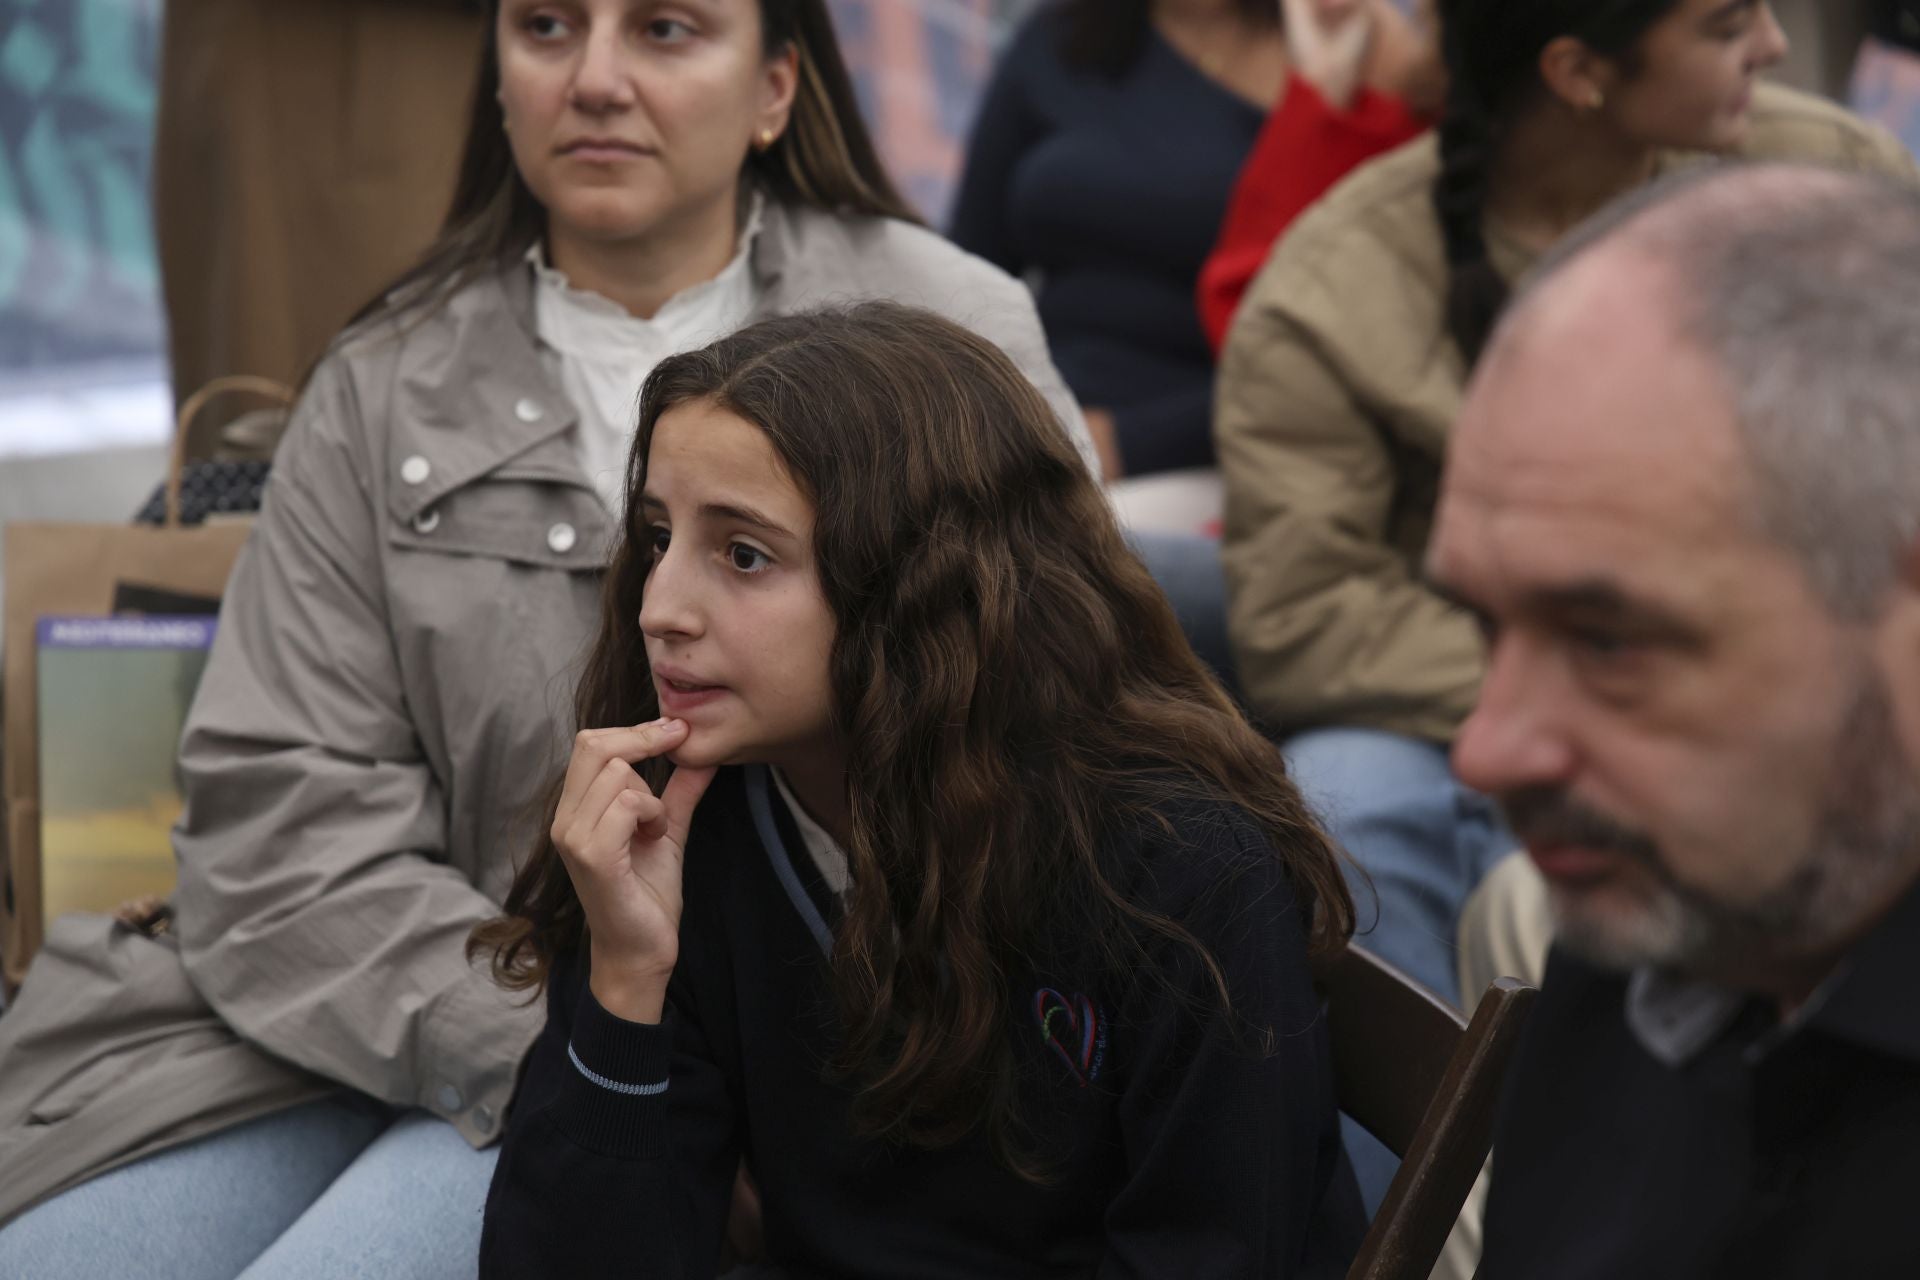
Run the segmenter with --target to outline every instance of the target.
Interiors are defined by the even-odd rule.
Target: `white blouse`
[[[849,860],[832,836],[819,825],[798,801],[782,772],[778,768],[770,770],[782,799],[793,818],[808,852],[829,890],[843,901],[852,890]]]
[[[526,255],[535,274],[535,326],[549,370],[579,412],[574,441],[580,464],[610,512],[617,518],[623,516],[625,469],[637,422],[638,395],[645,380],[658,363],[672,355],[699,348],[744,326],[759,303],[760,290],[749,268],[750,251],[760,229],[765,196],[754,191],[733,259],[716,276],[673,295],[651,319],[636,317],[603,295],[574,287],[565,275],[547,263],[543,243],[536,242]]]

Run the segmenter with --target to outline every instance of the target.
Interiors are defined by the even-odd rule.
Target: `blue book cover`
[[[170,833],[183,805],[176,764],[178,741],[211,644],[216,620],[212,616],[49,617],[36,621],[36,676],[41,804],[41,886],[44,921],[72,911],[110,911],[127,900],[170,893],[176,876]]]

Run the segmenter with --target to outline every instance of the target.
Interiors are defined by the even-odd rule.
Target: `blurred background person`
[[[951,222],[955,242],[1016,274],[1031,273],[1055,358],[1084,408],[1109,480],[1212,463],[1208,431],[1212,363],[1190,309],[1193,280],[1224,212],[1227,193],[1287,75],[1286,51],[1275,0],[1057,0],[1032,15],[1007,47],[981,105]]]
[[[1208,342],[1217,354],[1241,297],[1288,225],[1355,167],[1406,142],[1430,126],[1445,87],[1431,0],[1420,0],[1414,23],[1403,22],[1387,0],[1284,0],[1293,69],[1277,107],[1269,114],[1238,178],[1217,239],[1202,268],[1196,299]]]
[[[1220,507],[1211,436],[1213,357],[1194,310],[1195,283],[1227,207],[1228,197],[1270,110],[1294,77],[1277,0],[1058,0],[1035,11],[1007,47],[981,104],[950,226],[955,242],[1033,283],[1055,358],[1086,415],[1120,511],[1202,655],[1223,673],[1230,670],[1224,631],[1224,590],[1215,538]],[[1368,52],[1391,44],[1367,38],[1376,24],[1403,23],[1382,0],[1358,29],[1345,22],[1354,0],[1293,4],[1287,20],[1363,30],[1348,59],[1356,69]]]

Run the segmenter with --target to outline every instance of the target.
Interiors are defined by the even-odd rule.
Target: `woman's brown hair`
[[[798,80],[788,128],[767,150],[748,152],[744,173],[777,200],[814,206],[842,214],[891,217],[917,223],[922,221],[901,196],[886,171],[863,120],[825,0],[757,0],[766,57],[774,57],[790,46],[797,54]],[[517,260],[545,232],[546,212],[517,171],[500,113],[497,30],[498,0],[488,0],[485,43],[453,200],[438,236],[412,268],[355,317],[356,321],[390,308],[401,310],[431,304],[482,274]]]
[[[1183,948],[1203,965],[1224,1012],[1231,1007],[1223,973],[1184,925],[1130,900],[1111,861],[1116,832],[1155,822],[1176,843],[1163,814],[1183,802],[1238,806],[1263,832],[1312,919],[1316,953],[1336,951],[1351,933],[1353,909],[1334,851],[1307,813],[1273,746],[1253,730],[1190,648],[1165,597],[1123,539],[1111,511],[1043,397],[996,346],[951,322],[899,304],[876,302],[761,322],[702,350],[664,360],[646,382],[628,471],[626,528],[605,582],[600,629],[576,697],[578,728],[639,723],[659,715],[638,621],[654,543],[635,497],[645,487],[649,440],[663,413],[705,401],[760,427],[815,512],[813,556],[836,630],[831,659],[832,715],[847,756],[853,889],[830,962],[845,1038],[840,1070],[858,1087],[854,1117],[867,1133],[923,1146],[946,1146],[982,1125],[1008,1165],[1033,1175],[1016,1116],[1008,982],[1062,937],[1072,937],[1106,973],[1151,973],[1153,954]],[[556,957],[582,945],[582,912],[552,839],[543,835],[510,891],[503,917],[475,931],[474,951],[491,950],[497,978],[518,990],[543,985]],[[654,760],[642,772],[657,789],[671,769]]]

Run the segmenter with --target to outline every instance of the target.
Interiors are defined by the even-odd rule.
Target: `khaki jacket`
[[[573,687],[598,616],[601,569],[615,531],[568,440],[576,412],[549,378],[533,337],[530,268],[521,265],[471,286],[410,327],[370,325],[342,338],[315,372],[276,459],[263,512],[233,574],[213,651],[181,745],[188,804],[177,831],[176,938],[149,939],[94,916],[59,920],[0,1028],[0,1221],[106,1168],[345,1085],[399,1107],[422,1107],[453,1122],[475,1146],[498,1136],[522,1058],[543,1022],[543,1008],[506,995],[463,957],[469,930],[494,914],[541,821],[539,791],[567,760]],[[999,343],[1037,383],[1092,453],[1076,408],[1051,364],[1028,292],[1005,274],[916,226],[769,206],[751,260],[768,316],[864,295],[929,306]]]
[[[1286,733],[1320,725],[1368,726],[1444,743],[1473,705],[1482,673],[1483,647],[1471,620],[1427,589],[1420,578],[1450,427],[1461,404],[1466,370],[1444,327],[1445,257],[1429,194],[1438,168],[1437,143],[1428,135],[1360,169],[1297,222],[1254,281],[1230,331],[1220,363],[1215,429],[1226,492],[1224,555],[1229,591],[1229,627],[1244,691],[1258,714]],[[1913,158],[1888,134],[1819,99],[1769,85],[1757,93],[1747,157],[1799,158],[1917,178]],[[1493,262],[1509,280],[1519,280],[1532,258],[1495,228],[1489,229]],[[1668,167],[1700,159],[1674,154]]]

